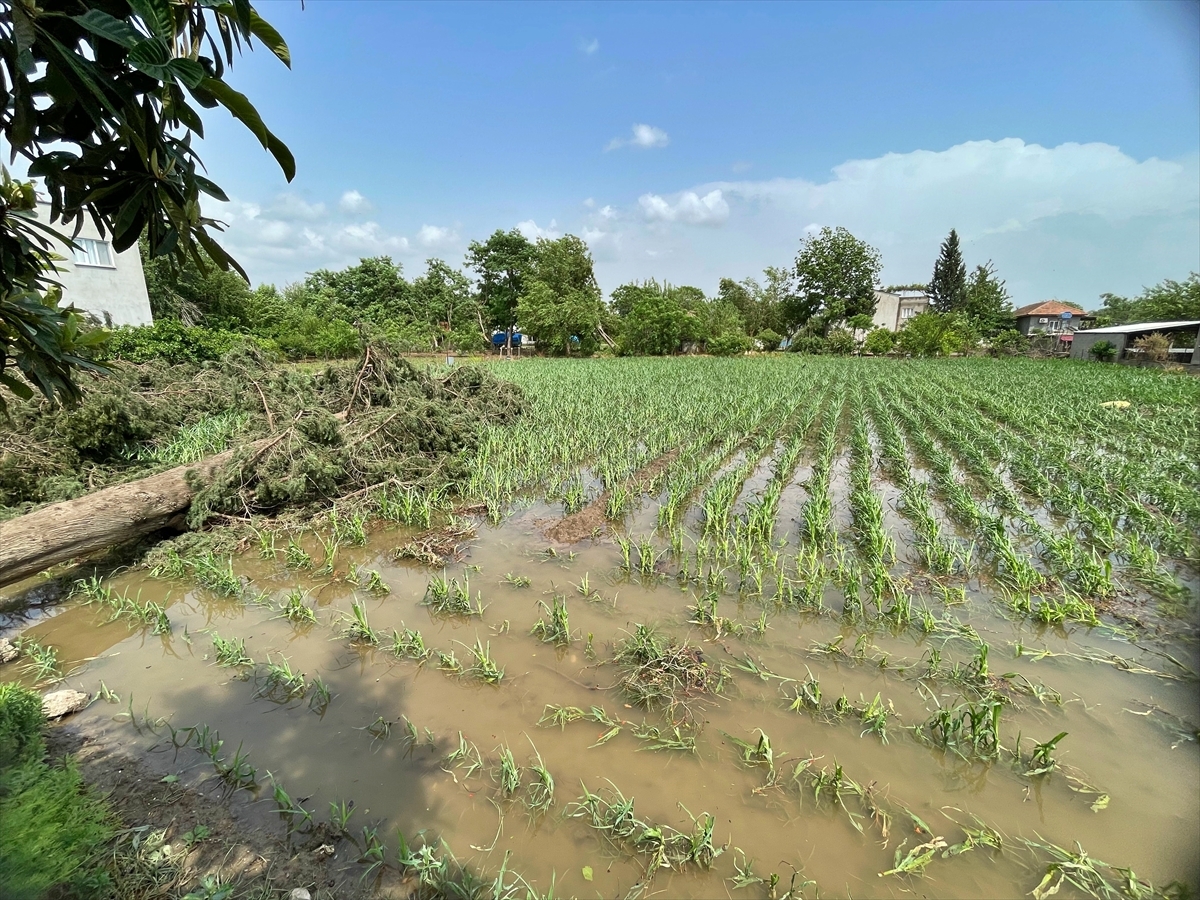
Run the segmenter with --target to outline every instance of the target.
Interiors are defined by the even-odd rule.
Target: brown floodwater
[[[931,608],[971,625],[990,646],[993,673],[1018,673],[1061,694],[1061,706],[1022,695],[1004,713],[1001,732],[1007,748],[1067,732],[1054,755],[1069,768],[1031,779],[1006,759],[986,765],[957,762],[919,741],[905,727],[922,723],[940,703],[957,703],[958,690],[943,683],[920,689],[912,666],[936,646],[947,662],[969,660],[974,646],[943,634],[869,632],[862,659],[813,653],[813,645],[843,636],[848,650],[862,632],[832,616],[783,611],[760,599],[724,594],[719,612],[748,626],[768,610],[766,635],[720,638],[687,622],[698,591],[669,577],[626,575],[612,541],[590,541],[546,559],[541,527],[559,508],[533,502],[493,528],[482,522],[465,558],[446,570],[483,596],[483,618],[441,619],[421,603],[433,570],[392,561],[391,550],[408,539],[405,531],[377,530],[366,547],[341,549],[336,566],[379,570],[391,592],[375,595],[335,577],[298,572],[251,552],[235,560],[235,572],[269,595],[275,606],[222,599],[203,588],[128,571],[107,580],[113,589],[166,605],[173,628],[167,637],[109,620],[108,610],[70,599],[28,622],[11,613],[9,626],[58,649],[68,685],[96,693],[102,684],[121,697],[120,705],[97,702],[77,717],[87,728],[105,731],[165,772],[212,772],[194,748],[173,752],[165,729],[134,728],[127,711],[180,728],[203,723],[221,734],[227,754],[240,744],[266,785],[266,771],[324,819],[332,802],[354,801],[353,831],[376,824],[394,860],[395,832],[444,839],[462,861],[493,874],[504,860],[544,893],[554,881],[558,896],[622,897],[646,879],[642,857],[602,841],[583,819],[562,815],[583,791],[616,788],[634,801],[638,818],[691,831],[691,814],[715,817],[715,842],[728,848],[710,871],[660,869],[649,890],[664,897],[767,896],[765,884],[734,893],[728,880],[743,851],[760,877],[780,873],[783,893],[796,869],[819,886],[821,896],[1017,897],[1037,886],[1048,860],[1025,848],[1022,838],[1073,847],[1158,884],[1197,880],[1200,839],[1200,748],[1136,712],[1152,704],[1194,723],[1200,718],[1196,685],[1067,657],[1016,658],[1015,646],[1106,658],[1113,654],[1167,672],[1171,665],[1106,628],[1042,629],[1001,616],[986,577],[967,580],[968,603],[949,608],[924,595]],[[724,694],[696,707],[701,727],[696,752],[650,751],[625,728],[609,742],[593,747],[606,729],[588,720],[551,728],[537,726],[545,705],[600,706],[629,723],[663,723],[659,712],[631,708],[617,690],[612,647],[640,623],[700,645],[709,663],[727,665],[733,676]],[[420,630],[427,644],[469,663],[468,647],[482,640],[506,673],[496,686],[392,656],[387,647],[359,648],[341,636],[355,598],[364,603],[371,626],[386,634],[406,626]],[[517,800],[501,800],[489,770],[464,778],[441,767],[461,735],[478,747],[491,771],[505,745],[524,766],[537,748],[556,781],[555,806],[534,818]],[[837,723],[788,710],[782,682],[733,668],[748,653],[768,671],[790,679],[819,678],[825,698],[880,699],[894,707],[885,745],[852,715]],[[861,835],[847,814],[789,782],[794,765],[808,756],[872,789],[896,815],[886,840],[868,820]],[[897,846],[923,843],[905,807],[953,845],[973,816],[1006,836],[1003,853],[980,849],[931,862],[922,877],[888,876]],[[322,677],[334,698],[320,715],[303,699],[281,704],[257,694],[264,662],[283,659],[308,678]],[[529,633],[553,593],[565,594],[575,641],[560,650]],[[777,532],[794,552],[810,459],[806,452],[782,497]],[[212,634],[243,639],[258,673],[244,679],[214,663]],[[780,779],[772,786],[763,767],[747,767],[726,734],[754,743],[760,729],[771,737]],[[318,624],[298,628],[279,616],[278,603],[298,586],[317,611]],[[916,553],[905,553],[912,528],[889,510],[887,525],[900,546],[896,571],[914,571]],[[630,516],[632,535],[651,532],[656,505],[648,502]],[[1111,796],[1107,809],[1092,811],[1096,794],[1072,790],[1068,772]],[[845,510],[844,454],[834,462],[835,509]],[[1195,646],[1158,645],[1195,670]],[[381,739],[366,729],[380,717],[396,725]],[[586,574],[600,599],[585,599],[575,587]],[[506,584],[506,572],[531,579],[528,588]],[[274,809],[267,786],[258,805],[264,817]],[[414,746],[404,740],[406,719],[420,731]],[[760,487],[771,474],[761,463],[751,476]],[[829,588],[826,601],[838,608],[839,589]],[[597,659],[584,655],[590,635]]]

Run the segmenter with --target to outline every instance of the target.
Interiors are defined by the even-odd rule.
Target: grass
[[[358,599],[352,602],[351,614],[343,631],[343,635],[354,643],[369,645],[374,645],[380,642],[380,635],[369,623],[364,605]]]
[[[296,625],[311,625],[316,623],[317,619],[316,612],[304,602],[305,594],[301,589],[295,588],[289,592],[281,608],[281,616]]]
[[[238,638],[226,639],[214,632],[212,636],[213,647],[216,661],[219,666],[228,667],[250,666],[254,665],[254,661],[246,652],[244,639]]]
[[[497,664],[491,657],[490,642],[485,645],[478,638],[473,646],[464,645],[472,657],[472,664],[467,671],[469,675],[489,684],[498,684],[504,676],[504,669]]]

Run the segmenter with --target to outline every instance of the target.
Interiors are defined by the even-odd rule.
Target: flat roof
[[[1200,326],[1200,320],[1181,320],[1175,321],[1137,323],[1099,328],[1077,330],[1076,334],[1114,334],[1148,332],[1177,329]]]

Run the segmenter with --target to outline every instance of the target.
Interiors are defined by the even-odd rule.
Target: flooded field
[[[222,780],[245,801],[245,814],[302,836],[319,827],[360,877],[391,896],[948,897],[1148,895],[1197,884],[1200,813],[1196,623],[1200,392],[1194,380],[1126,369],[980,360],[916,363],[790,359],[520,362],[496,370],[526,388],[535,408],[516,425],[489,429],[459,498],[390,488],[368,506],[286,533],[260,521],[231,558],[183,544],[144,566],[78,585],[64,601],[33,606],[28,584],[10,594],[3,633],[25,640],[25,660],[0,667],[0,678],[53,679],[100,696],[75,721],[142,755],[162,775]]]

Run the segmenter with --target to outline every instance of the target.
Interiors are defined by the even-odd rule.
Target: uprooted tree
[[[84,384],[79,403],[67,410],[43,401],[12,401],[8,423],[0,426],[0,513],[56,501],[0,523],[0,586],[62,562],[119,544],[168,526],[197,527],[208,521],[316,509],[393,483],[412,486],[456,484],[465,474],[465,455],[487,423],[505,423],[525,409],[521,390],[478,369],[464,366],[439,379],[394,356],[381,344],[368,344],[358,362],[335,363],[314,374],[271,362],[251,345],[235,350],[216,365],[117,364],[109,377]]]

